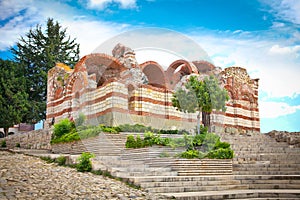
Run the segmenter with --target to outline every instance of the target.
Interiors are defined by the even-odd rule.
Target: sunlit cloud
[[[104,9],[110,5],[115,4],[120,5],[118,6],[122,9],[131,9],[136,8],[136,0],[88,0],[87,5],[88,8],[91,9],[101,10]]]
[[[300,110],[300,105],[294,106],[288,105],[287,103],[283,102],[267,102],[261,101],[260,103],[259,101],[260,113],[260,117],[263,118],[276,118],[278,117],[292,114]]]

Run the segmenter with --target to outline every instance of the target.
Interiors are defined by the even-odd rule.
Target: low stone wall
[[[86,152],[87,150],[85,146],[81,140],[77,141],[67,143],[63,143],[53,144],[51,145],[52,149],[52,152],[58,154],[81,154],[82,152]]]
[[[51,141],[51,134],[52,136],[51,130],[47,130],[41,129],[25,133],[16,134],[14,135],[10,135],[4,138],[0,138],[0,145],[3,140],[7,141],[6,142],[7,148],[13,148],[17,146],[19,144],[21,148],[32,149],[42,149],[51,150],[50,139]]]
[[[295,132],[279,131],[274,130],[268,133],[267,134],[272,137],[276,139],[277,142],[286,142],[290,145],[292,145],[296,147],[300,147],[300,132]]]

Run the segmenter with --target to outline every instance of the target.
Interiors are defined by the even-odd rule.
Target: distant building
[[[191,75],[196,75],[202,77],[210,75],[214,75],[218,77],[222,86],[229,92],[230,99],[227,103],[227,109],[225,113],[218,112],[214,112],[211,117],[211,122],[214,128],[222,128],[221,130],[227,132],[260,132],[260,124],[258,104],[258,79],[251,79],[244,68],[238,67],[230,67],[223,70],[206,61],[198,61],[192,62],[184,60],[178,60],[174,62],[165,70],[156,62],[150,61],[140,64],[135,60],[135,54],[133,50],[120,44],[119,44],[112,50],[112,56],[99,53],[87,55],[80,60],[73,70],[63,64],[58,64],[48,72],[47,116],[46,120],[46,124],[51,125],[53,118],[57,122],[62,119],[71,117],[76,119],[80,113],[84,113],[91,124],[104,124],[112,126],[122,124],[133,124],[137,123],[158,128],[171,129],[169,128],[186,129],[195,128],[197,113],[184,113],[177,110],[172,105],[171,99],[174,91],[185,83]]]

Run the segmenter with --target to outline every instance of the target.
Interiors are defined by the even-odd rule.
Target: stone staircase
[[[266,135],[256,134],[250,136],[246,135],[229,135],[221,134],[222,141],[226,141],[230,143],[235,152],[235,158],[231,160],[212,160],[180,159],[161,156],[166,155],[172,156],[183,150],[156,146],[139,149],[122,149],[121,154],[117,156],[97,156],[93,163],[103,170],[107,170],[114,176],[120,177],[141,187],[151,193],[158,193],[163,195],[167,198],[186,199],[300,199],[300,159],[299,148],[295,148],[291,147],[285,143],[279,143],[274,139]],[[123,148],[125,143],[126,134],[120,136],[123,138]],[[122,148],[121,141],[119,143],[118,148]],[[104,149],[99,152],[106,152]],[[107,147],[102,146],[102,149]]]
[[[125,149],[125,143],[128,133],[123,133],[119,134],[100,134],[98,137],[82,141],[80,145],[85,147],[85,150],[89,151],[97,155],[93,160],[93,168],[110,172],[113,176],[122,178],[138,186],[151,193],[155,193],[163,195],[167,199],[171,198],[182,199],[300,199],[300,149],[290,146],[286,143],[279,143],[274,139],[267,135],[260,134],[246,135],[232,135],[220,134],[221,140],[229,142],[235,153],[235,158],[231,160],[189,159],[179,159],[173,157],[178,153],[183,151],[183,149],[174,149],[167,147],[155,146],[147,148],[135,149]],[[75,152],[76,147],[73,143],[73,151]]]

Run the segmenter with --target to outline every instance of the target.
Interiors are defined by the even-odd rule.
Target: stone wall
[[[51,148],[50,142],[51,140],[51,131],[50,131],[42,129],[41,130],[37,130],[25,133],[16,134],[7,136],[6,138],[0,138],[0,144],[4,139],[6,142],[6,144],[8,148],[13,148],[17,146],[19,143],[21,148],[34,149],[43,149],[50,150]]]
[[[296,147],[300,147],[300,132],[295,132],[279,131],[274,130],[268,133],[267,134],[276,139],[277,142],[284,142],[288,143],[288,144]]]

